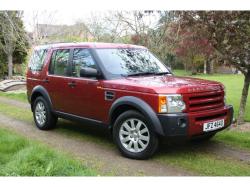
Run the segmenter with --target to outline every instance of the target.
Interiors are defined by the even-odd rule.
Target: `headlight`
[[[159,95],[159,107],[158,111],[161,113],[175,113],[182,112],[186,107],[181,95],[177,94],[173,94],[169,95]]]

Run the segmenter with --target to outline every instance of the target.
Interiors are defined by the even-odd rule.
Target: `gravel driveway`
[[[99,144],[94,142],[82,140],[73,136],[68,136],[64,133],[60,133],[60,131],[53,130],[49,131],[41,131],[36,128],[33,122],[27,123],[29,122],[20,121],[0,113],[0,127],[10,129],[28,138],[37,140],[59,150],[70,154],[83,161],[89,166],[97,169],[101,175],[117,175],[132,176],[136,175],[159,176],[174,176],[197,175],[197,174],[184,170],[181,168],[170,166],[151,159],[150,160],[142,161],[128,159],[121,156],[117,149]],[[230,158],[250,165],[250,152],[231,147],[220,143],[207,142],[203,144],[195,144],[191,145],[192,149],[198,149],[205,152],[212,153],[220,157],[225,157]],[[0,103],[4,103],[24,109],[24,111],[30,108],[29,104],[22,102],[2,97],[0,97]],[[175,149],[181,149],[180,147]]]

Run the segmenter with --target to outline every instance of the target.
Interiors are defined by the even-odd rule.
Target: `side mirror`
[[[99,71],[93,68],[82,68],[80,71],[80,77],[97,77],[101,74],[98,72]]]

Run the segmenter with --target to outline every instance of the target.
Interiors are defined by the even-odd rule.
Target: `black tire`
[[[58,118],[57,116],[56,116],[52,113],[50,108],[47,102],[43,97],[40,96],[36,98],[33,105],[33,116],[36,126],[41,130],[48,130],[54,128],[55,128]],[[44,105],[45,117],[44,123],[39,123],[39,122],[36,117],[36,108],[38,104],[42,104]]]
[[[216,133],[208,133],[210,134],[206,134],[198,137],[193,138],[191,141],[196,143],[209,141],[211,139],[215,136]]]
[[[159,142],[158,137],[155,133],[152,127],[152,125],[142,114],[138,112],[133,110],[129,110],[121,114],[116,120],[113,127],[113,139],[121,153],[126,157],[134,159],[147,159],[153,155],[156,151],[158,147]],[[149,139],[146,146],[144,148],[140,145],[138,141],[143,141],[139,140],[139,134],[137,130],[138,135],[137,140],[134,139],[133,141],[137,141],[136,145],[137,143],[142,151],[138,152],[132,152],[126,149],[124,145],[122,145],[122,143],[120,139],[120,134],[119,134],[121,129],[123,124],[127,121],[132,119],[137,120],[139,120],[144,123],[143,124],[142,130],[144,127],[144,130],[146,125],[147,129],[146,135],[149,134],[148,137]],[[135,149],[135,144],[136,143],[132,142],[133,146],[134,151]],[[124,135],[128,137],[130,135]],[[137,122],[138,125],[138,121]]]

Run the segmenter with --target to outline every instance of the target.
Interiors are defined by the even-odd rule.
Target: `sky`
[[[91,18],[90,17],[91,13],[93,13],[93,11],[86,11],[88,10],[80,11],[72,11],[66,10],[68,11],[62,10],[24,10],[23,20],[24,22],[25,29],[30,32],[32,32],[34,27],[35,23],[46,24],[62,24],[71,25],[80,20],[82,21],[86,21]],[[101,11],[97,11],[101,14],[103,13]]]
[[[64,25],[72,25],[79,21],[87,23],[91,20],[91,15],[93,14],[101,18],[109,12],[111,10],[103,10],[105,11],[97,10],[86,10],[86,9],[82,11],[80,10],[68,11],[70,10],[59,9],[61,10],[24,10],[23,19],[25,28],[28,32],[32,32],[34,28],[34,27],[37,23],[42,24]],[[154,27],[157,23],[159,18],[159,14],[151,14],[150,17],[145,17],[144,20],[149,26]]]
[[[0,9],[5,10],[24,10],[24,18],[23,18],[26,30],[28,31],[32,31],[33,25],[33,13],[38,11],[41,12],[54,12],[53,16],[48,16],[48,13],[44,13],[40,14],[39,19],[39,23],[58,24],[65,24],[69,25],[74,24],[78,20],[84,21],[90,17],[91,12],[107,10],[242,10],[249,9],[250,5],[250,0],[183,0],[155,0],[151,1],[141,0],[93,0],[86,2],[82,0],[70,0],[70,2],[63,0],[45,0],[41,1],[27,0],[0,0],[1,5]]]

